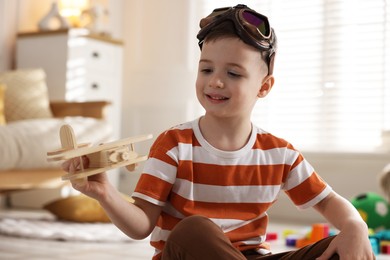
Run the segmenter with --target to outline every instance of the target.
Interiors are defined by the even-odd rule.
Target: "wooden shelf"
[[[123,41],[118,39],[113,38],[108,35],[104,34],[98,34],[90,33],[88,29],[82,28],[75,28],[73,29],[62,29],[58,30],[40,31],[19,32],[17,36],[20,37],[36,37],[52,35],[61,34],[69,34],[76,35],[80,37],[85,37],[118,45],[123,45]]]

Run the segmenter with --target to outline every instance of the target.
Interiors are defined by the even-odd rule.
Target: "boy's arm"
[[[84,181],[75,180],[71,181],[73,188],[98,201],[114,224],[126,234],[133,239],[142,239],[148,236],[153,229],[161,212],[161,207],[140,199],[136,199],[134,204],[126,200],[109,181],[106,173],[102,173],[96,175],[90,176]],[[89,163],[88,157],[84,156],[80,158],[75,158],[65,161],[62,165],[63,170],[69,173],[74,173],[81,168],[81,163],[85,169],[88,167]]]
[[[134,203],[129,202],[123,198],[123,197],[113,186],[104,198],[99,200],[100,203],[111,220],[119,229],[133,239],[144,239],[151,233],[155,226],[158,218],[161,212],[161,206],[154,205],[144,200],[136,198]]]
[[[371,245],[368,238],[368,229],[366,223],[363,221],[358,212],[349,201],[332,191],[328,196],[316,205],[313,207],[322,215],[336,228],[340,231],[339,235],[334,239],[327,249],[319,259],[329,259],[334,253],[338,253],[341,259],[375,259],[373,255]]]

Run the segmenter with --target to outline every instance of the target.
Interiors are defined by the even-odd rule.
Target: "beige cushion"
[[[21,70],[16,70],[0,73],[0,83],[7,84],[7,90],[5,93],[5,99],[4,108],[6,121],[8,122],[26,119],[39,118],[47,118],[52,117],[52,115],[49,104],[48,92],[45,79],[46,79],[46,73],[41,69],[25,69]]]
[[[6,85],[2,84],[0,84],[0,125],[4,125],[5,123],[4,106],[4,101]]]
[[[44,209],[48,210],[58,218],[63,220],[77,222],[105,222],[103,223],[111,222],[104,210],[96,200],[81,194],[82,195],[73,196],[59,199],[44,205]],[[125,195],[123,195],[126,200],[133,203],[133,199]]]
[[[74,196],[57,200],[48,204],[44,206],[44,209],[48,210],[55,215],[58,219],[77,222],[110,222],[110,220],[100,205],[97,201],[84,195],[77,195],[79,196]]]

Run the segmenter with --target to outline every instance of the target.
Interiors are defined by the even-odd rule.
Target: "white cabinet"
[[[47,75],[47,82],[50,100],[84,101],[99,100],[111,101],[112,105],[107,110],[107,118],[113,127],[115,140],[120,138],[121,118],[122,76],[122,69],[123,47],[122,42],[110,38],[91,35],[84,29],[71,29],[65,30],[30,33],[20,33],[17,38],[16,59],[16,64],[17,68],[27,68],[40,67],[44,69]]]

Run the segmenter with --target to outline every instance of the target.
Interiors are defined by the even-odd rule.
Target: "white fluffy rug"
[[[123,233],[115,226],[111,223],[80,223],[66,222],[54,220],[19,219],[17,218],[0,218],[0,234],[4,235],[21,237],[25,238],[44,239],[54,240],[73,241],[100,242],[124,242],[132,240]]]

